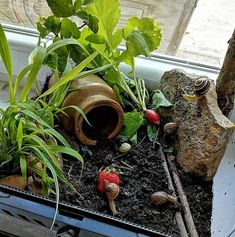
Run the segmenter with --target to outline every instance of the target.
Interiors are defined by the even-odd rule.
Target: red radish
[[[158,113],[151,109],[147,109],[146,111],[146,115],[145,113],[147,121],[152,124],[159,124],[160,122],[160,117]]]

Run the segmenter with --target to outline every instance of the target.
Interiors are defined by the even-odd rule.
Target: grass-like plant
[[[72,80],[81,78],[109,67],[109,65],[83,72],[83,69],[87,67],[98,54],[97,50],[90,55],[86,50],[87,56],[82,62],[72,69],[68,70],[49,90],[35,100],[29,98],[30,91],[37,83],[37,75],[40,69],[50,54],[59,49],[67,45],[80,45],[80,43],[73,39],[66,39],[55,42],[48,47],[45,44],[37,46],[31,55],[31,63],[23,69],[13,82],[12,64],[12,60],[9,46],[1,24],[0,25],[0,55],[8,75],[9,95],[9,105],[6,110],[0,109],[0,170],[9,169],[10,173],[20,171],[26,184],[27,181],[27,170],[30,169],[41,177],[43,194],[47,195],[52,189],[52,185],[55,185],[56,204],[56,213],[58,212],[59,194],[59,179],[69,186],[73,191],[77,192],[71,183],[67,181],[63,173],[60,163],[60,155],[63,153],[73,157],[81,162],[81,173],[83,168],[83,159],[79,153],[70,147],[66,140],[53,128],[56,115],[64,111],[58,107],[68,91],[64,88],[68,88],[69,84]],[[20,91],[21,82],[25,77],[25,83],[22,90]],[[37,162],[42,162],[42,168],[36,167]],[[50,94],[49,103],[43,98]],[[73,107],[81,113],[83,113],[79,108]],[[60,145],[56,145],[54,142],[56,139]],[[55,214],[52,226],[53,226],[56,216]]]

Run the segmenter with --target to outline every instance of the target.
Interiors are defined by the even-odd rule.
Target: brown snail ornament
[[[171,135],[176,132],[176,131],[178,128],[180,124],[180,120],[181,119],[177,118],[176,117],[175,122],[170,122],[165,124],[163,128],[164,133],[167,135]]]
[[[195,85],[195,95],[199,97],[205,95],[208,91],[210,88],[210,82],[208,78],[201,78],[196,81],[194,87]]]
[[[210,80],[208,78],[204,77],[205,78],[200,78],[197,80],[196,81],[194,85],[194,95],[190,95],[186,93],[183,96],[183,98],[189,101],[192,101],[197,102],[199,98],[203,96],[209,91],[210,87]]]
[[[162,205],[167,203],[168,202],[175,204],[177,203],[177,198],[174,196],[170,195],[163,191],[158,191],[160,192],[156,192],[152,194],[151,199],[152,202],[157,205]]]
[[[120,190],[118,185],[114,183],[112,183],[106,182],[105,188],[107,197],[109,202],[109,206],[113,214],[113,216],[117,214],[116,205],[114,201],[117,197],[118,197],[119,193]]]

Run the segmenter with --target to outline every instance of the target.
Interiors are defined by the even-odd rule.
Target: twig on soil
[[[169,190],[171,190],[175,195],[175,188],[174,188],[172,180],[167,163],[165,156],[161,148],[160,149],[161,157],[163,165],[163,167],[167,176],[168,182],[168,186]],[[180,211],[177,211],[175,214],[175,218],[180,232],[180,236],[183,237],[188,237],[187,231],[185,225],[182,215]]]
[[[113,164],[112,166],[115,168],[121,169],[125,169],[128,170],[133,171],[133,169],[128,167],[120,166]]]
[[[68,174],[69,180],[71,178],[70,174],[71,174],[74,164],[72,164],[68,172]]]
[[[170,169],[171,170],[174,181],[183,209],[184,216],[187,228],[189,233],[191,237],[198,237],[198,234],[195,226],[194,223],[187,198],[182,186],[177,170],[175,163],[175,157],[171,155],[168,154],[167,157]]]
[[[134,168],[130,165],[123,161],[121,161],[122,164],[127,166],[128,167],[133,170]]]
[[[56,127],[56,130],[64,137],[71,147],[77,151],[78,153],[80,150],[80,148],[76,141],[74,141],[68,133],[63,129],[59,127]]]
[[[114,160],[121,157],[125,156],[128,152],[130,152],[134,150],[143,142],[146,137],[146,134],[141,141],[135,146],[126,153],[121,154],[116,156],[112,158]]]

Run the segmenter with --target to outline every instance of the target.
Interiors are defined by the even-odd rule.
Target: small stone
[[[119,148],[119,152],[124,153],[128,152],[131,148],[131,145],[128,143],[123,143]]]

